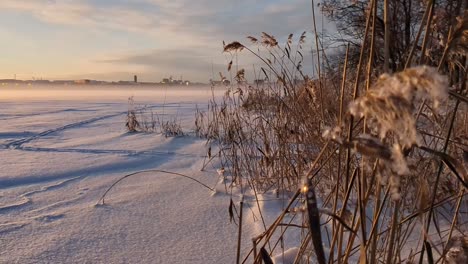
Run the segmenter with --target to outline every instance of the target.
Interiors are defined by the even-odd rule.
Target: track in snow
[[[33,136],[13,141],[3,145],[3,148],[12,149],[21,149],[23,144],[24,144],[39,138],[54,133],[66,130],[67,129],[79,127],[88,124],[105,119],[111,118],[117,116],[122,115],[127,113],[127,111],[123,111],[123,112],[116,113],[89,119],[73,123],[60,127],[44,131]]]
[[[98,111],[93,107],[87,107],[89,108],[77,109],[72,108],[57,110],[51,111],[47,111],[36,113],[20,114],[10,115],[0,116],[0,120],[10,120],[22,118],[26,118],[30,117],[47,115],[51,114],[55,114],[73,112],[87,112]]]
[[[74,153],[97,154],[115,154],[133,156],[151,156],[170,155],[188,157],[197,157],[204,158],[204,155],[200,155],[185,153],[180,153],[172,151],[162,151],[148,150],[144,151],[124,150],[118,150],[92,149],[70,148],[57,148],[35,147],[21,147],[21,150],[25,151],[40,152],[47,152],[70,153]]]
[[[4,144],[0,145],[0,149],[24,149],[23,144],[27,143],[36,139],[58,132],[63,131],[67,129],[79,127],[91,123],[121,115],[125,114],[129,111],[123,111],[117,113],[101,116],[100,116],[85,120],[69,124],[56,128],[44,131],[33,135],[34,136],[27,137]],[[180,103],[173,103],[159,104],[147,105],[134,110],[138,111],[160,107],[170,108],[173,107],[181,107],[182,104],[188,104],[185,102]]]

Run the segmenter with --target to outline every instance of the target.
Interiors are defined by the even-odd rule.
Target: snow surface
[[[244,215],[241,252],[241,260],[252,250],[252,238],[261,234],[278,216],[292,194],[284,193],[276,194],[274,190],[264,194],[258,193],[258,205],[251,190],[241,195],[237,188],[226,193],[225,184],[229,184],[229,177],[224,178],[217,173],[221,166],[214,160],[202,171],[208,147],[205,140],[197,138],[193,133],[196,107],[204,109],[213,95],[217,97],[225,93],[225,88],[217,87],[213,92],[210,87],[68,86],[45,86],[35,87],[1,86],[0,91],[0,263],[235,263],[238,232],[237,215],[231,223],[228,211],[231,198],[238,209],[240,200],[244,197]],[[180,137],[169,137],[156,133],[128,133],[124,125],[130,96],[134,97],[136,107],[144,107],[165,118],[177,118],[187,135]],[[292,263],[297,253],[303,229],[291,227],[277,246],[271,243],[266,246],[276,263]],[[141,173],[124,180],[108,193],[105,205],[96,205],[107,188],[122,176],[139,171],[153,169],[182,173],[214,188],[214,192],[186,178],[155,172]],[[299,214],[287,214],[282,222],[301,225],[303,216]],[[283,230],[281,226],[271,241],[276,241]],[[358,262],[353,257],[350,262]]]
[[[134,87],[44,86],[40,87],[0,87],[0,263],[233,263],[236,255],[237,237],[237,226],[229,221],[228,208],[231,196],[224,193],[224,184],[218,184],[216,194],[185,178],[159,173],[143,173],[124,180],[107,195],[105,205],[96,205],[100,197],[111,184],[123,175],[141,170],[156,169],[186,174],[210,186],[216,185],[220,181],[215,162],[201,172],[206,150],[205,141],[190,135],[182,137],[167,137],[154,133],[127,133],[124,128],[128,97],[133,96],[137,105],[149,107],[156,112],[178,117],[185,131],[192,131],[196,106],[205,107],[212,94],[210,87],[171,87],[148,88]],[[244,229],[243,255],[251,248],[251,237],[262,231],[253,221],[251,214],[247,214]],[[224,88],[217,88],[215,95],[225,93]]]

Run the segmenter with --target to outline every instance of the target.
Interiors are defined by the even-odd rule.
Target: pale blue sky
[[[311,32],[311,1],[307,0],[115,0],[0,0],[0,33],[2,37],[0,43],[0,78],[13,78],[15,73],[18,79],[42,78],[47,79],[67,79],[88,78],[106,80],[130,80],[134,74],[138,74],[143,81],[158,81],[163,77],[171,75],[178,76],[183,75],[185,79],[206,82],[211,76],[211,61],[215,66],[215,72],[225,69],[226,59],[222,52],[222,41],[230,42],[236,40],[247,43],[245,36],[249,35],[258,36],[264,31],[284,39],[290,32],[298,35],[305,30]],[[240,58],[240,65],[252,65],[255,61],[247,56]]]

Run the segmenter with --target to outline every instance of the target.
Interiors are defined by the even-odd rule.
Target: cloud
[[[198,43],[228,38],[241,38],[248,34],[257,34],[264,31],[281,36],[311,28],[310,9],[310,1],[302,0],[282,0],[278,1],[264,0],[257,1],[243,0],[234,1],[230,0],[135,0],[131,1],[107,0],[1,0],[0,9],[4,9],[30,13],[38,19],[46,23],[57,24],[87,28],[108,29],[141,33],[164,37],[173,37],[188,36]]]
[[[97,59],[97,63],[113,65],[127,65],[137,67],[142,67],[144,72],[148,73],[152,72],[154,74],[154,78],[159,79],[172,75],[176,76],[183,75],[188,79],[206,82],[211,75],[212,66],[217,74],[218,71],[225,71],[226,65],[222,59],[220,64],[219,61],[222,56],[220,50],[217,51],[218,56],[213,56],[213,52],[204,50],[200,47],[191,47],[183,49],[175,49],[153,50],[152,51],[121,55],[110,56],[110,58],[102,59]],[[212,59],[216,57],[216,61]]]
[[[244,43],[247,35],[259,36],[263,31],[277,36],[279,40],[284,39],[290,33],[300,34],[305,30],[312,29],[309,0],[260,0],[256,1],[246,0],[131,0],[21,0],[0,0],[0,9],[29,14],[46,24],[62,25],[80,31],[116,31],[123,36],[132,34],[132,41],[139,36],[154,43],[155,50],[123,50],[119,52],[103,50],[104,58],[88,58],[101,68],[103,64],[116,64],[129,67],[137,65],[149,71],[176,72],[192,72],[194,76],[205,71],[211,72],[211,60],[217,65],[223,65],[227,61],[221,53],[223,39],[227,42],[238,40]],[[252,63],[253,59],[247,56],[244,60],[247,65]],[[318,28],[322,28],[320,16]]]
[[[147,52],[131,53],[123,55],[112,55],[107,58],[96,59],[96,63],[112,65],[114,67],[125,65],[139,70],[146,77],[152,77],[155,81],[172,75],[177,78],[182,74],[185,79],[189,79],[193,81],[206,82],[211,78],[219,79],[219,71],[225,76],[235,75],[235,68],[243,68],[247,70],[246,79],[251,80],[259,77],[253,76],[254,71],[252,70],[254,66],[258,75],[261,72],[260,67],[268,68],[263,64],[254,56],[245,50],[238,54],[237,60],[228,53],[222,53],[220,48],[215,52],[198,47],[188,47],[184,49],[176,49],[154,50]],[[304,70],[311,73],[311,65],[308,65],[311,60],[311,54],[303,49],[304,61]],[[233,59],[234,65],[230,74],[227,70],[227,64]]]
[[[122,6],[95,6],[86,1],[80,0],[54,0],[25,0],[21,1],[13,0],[2,0],[0,3],[0,8],[10,10],[29,13],[38,19],[46,23],[73,26],[104,28],[127,31],[140,31],[145,28],[157,27],[158,24],[155,18],[138,10],[127,9]]]

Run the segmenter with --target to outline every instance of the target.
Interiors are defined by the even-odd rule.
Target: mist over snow
[[[0,263],[229,263],[234,257],[236,226],[230,223],[226,209],[229,203],[229,195],[212,196],[212,192],[186,179],[157,173],[147,173],[130,178],[109,193],[104,206],[95,206],[103,192],[116,180],[125,174],[141,170],[158,169],[187,174],[211,186],[217,183],[219,176],[213,168],[200,172],[206,152],[205,141],[192,136],[166,138],[164,135],[152,133],[127,133],[125,126],[128,97],[133,96],[136,105],[150,107],[153,111],[170,116],[177,116],[186,132],[193,130],[193,120],[196,107],[204,108],[212,93],[210,87],[195,88],[175,87],[146,89],[127,87],[78,87],[25,87],[6,90],[2,88],[0,100],[0,158],[0,236],[1,240]],[[214,92],[215,95],[226,92],[224,88]]]

